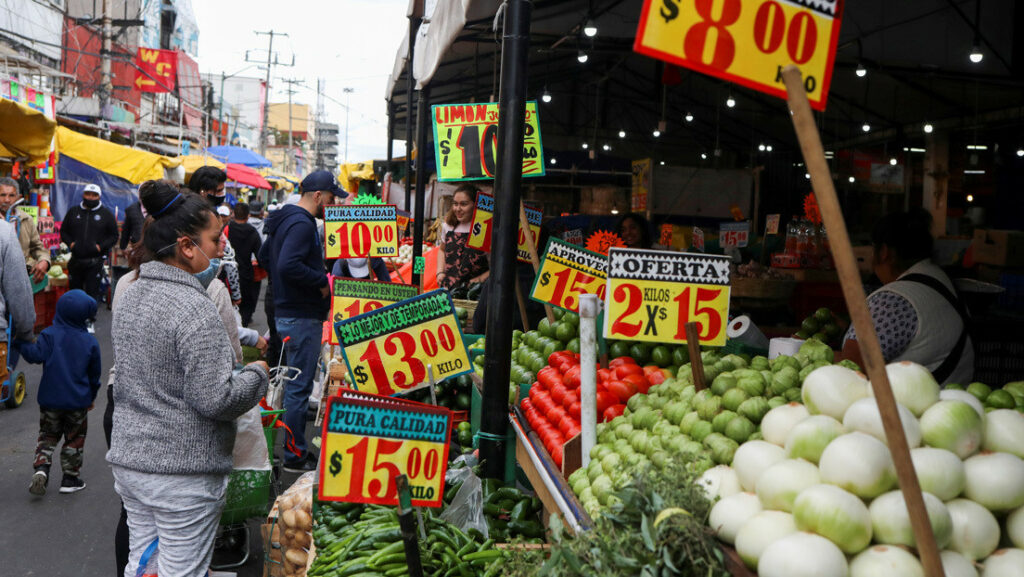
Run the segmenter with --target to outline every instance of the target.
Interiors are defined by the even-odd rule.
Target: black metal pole
[[[410,577],[423,577],[424,572],[422,567],[416,530],[417,526],[414,510],[411,505],[411,493],[406,475],[402,474],[395,477],[396,485],[398,489],[399,499],[398,511],[400,528],[407,565]]]
[[[410,17],[406,71],[407,86],[406,97],[406,174],[405,183],[404,210],[410,211],[412,187],[412,155],[414,134],[413,129],[413,97],[415,82],[413,71],[413,62],[415,39],[420,22],[419,18]]]
[[[395,112],[395,107],[391,100],[387,100],[387,137],[386,158],[385,173],[392,172],[393,174],[393,169],[392,165],[393,161],[394,120]]]
[[[524,135],[528,54],[532,5],[529,0],[509,0],[505,14],[499,96],[498,154],[494,190],[495,201],[490,276],[492,292],[487,312],[485,368],[480,441],[480,456],[483,462],[483,476],[489,478],[504,478],[511,352],[514,324],[515,284],[517,280],[517,240],[522,174],[522,155]]]
[[[422,246],[425,226],[424,217],[424,206],[426,182],[429,177],[427,169],[427,157],[428,135],[431,126],[429,108],[429,87],[425,86],[419,90],[417,118],[417,134],[416,191],[414,215],[413,253],[414,271],[416,262],[422,257]],[[421,273],[414,272],[412,276],[412,285],[420,286]]]

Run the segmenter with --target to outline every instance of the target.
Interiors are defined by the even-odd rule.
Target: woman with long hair
[[[452,197],[452,205],[442,224],[439,245],[436,279],[439,287],[449,289],[486,280],[489,274],[487,257],[486,253],[469,247],[468,243],[479,188],[470,183],[464,183],[455,190]]]

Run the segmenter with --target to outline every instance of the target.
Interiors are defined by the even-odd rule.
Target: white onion
[[[817,464],[822,452],[829,443],[846,432],[842,423],[830,416],[822,414],[823,415],[814,415],[796,424],[790,431],[785,444],[786,455],[790,458],[800,458]]]
[[[739,480],[734,470],[725,465],[718,465],[707,470],[698,478],[697,483],[703,488],[706,498],[711,501],[733,495],[742,491]]]
[[[838,437],[827,446],[819,462],[821,478],[823,482],[838,486],[862,498],[872,498],[888,491],[896,485],[896,476],[895,469],[889,449],[879,440],[863,433],[855,432]]]
[[[856,401],[868,396],[869,383],[864,375],[840,365],[828,365],[816,369],[807,375],[802,385],[801,398],[811,414],[822,414],[830,416],[837,420],[841,420],[848,407]]]
[[[1024,505],[1024,460],[1011,454],[995,452],[976,455],[964,461],[966,480],[964,496],[993,511],[1008,511]]]
[[[750,493],[739,493],[720,499],[712,508],[709,515],[709,525],[717,534],[718,538],[730,544],[734,544],[737,533],[749,520],[762,511],[762,507],[757,495]]]
[[[897,547],[877,545],[860,553],[850,561],[850,577],[925,577],[923,566],[913,554]]]
[[[926,445],[950,450],[963,460],[977,452],[981,447],[984,430],[984,421],[971,406],[964,402],[955,400],[938,401],[924,412],[920,420],[922,437]]]
[[[953,528],[953,535],[948,548],[961,554],[969,560],[974,561],[985,558],[993,552],[999,544],[1000,536],[1000,531],[998,523],[992,513],[979,504],[967,499],[954,499],[946,504],[952,520]]]
[[[874,398],[866,398],[858,401],[851,405],[843,417],[843,424],[849,431],[858,431],[872,436],[880,440],[888,446],[888,440],[885,433],[877,403]],[[897,407],[901,422],[907,442],[911,449],[921,445],[921,433],[918,421],[910,411],[898,402]]]
[[[765,415],[760,424],[762,435],[765,441],[783,447],[787,437],[793,426],[811,415],[803,404],[793,402],[773,408]]]
[[[1008,515],[1006,522],[1006,530],[1009,540],[1015,547],[1024,549],[1024,506],[1015,510]]]
[[[998,409],[987,414],[985,421],[983,448],[988,451],[998,451],[1012,454],[1024,459],[1024,415],[1013,409]]]
[[[808,487],[818,484],[820,480],[818,469],[813,464],[803,460],[795,459],[786,459],[775,464],[764,471],[756,484],[756,492],[762,504],[765,509],[777,510],[792,512],[794,502],[799,493]]]
[[[768,467],[786,458],[786,451],[779,446],[760,440],[753,440],[743,444],[735,451],[732,466],[738,478],[740,486],[746,491],[754,491],[756,487],[756,481]]]
[[[757,572],[759,577],[848,577],[849,568],[845,557],[840,549],[828,540],[812,533],[798,532],[775,541],[764,550],[758,563]]]
[[[868,507],[855,495],[832,485],[820,484],[807,488],[799,494],[794,504],[793,515],[798,529],[824,536],[837,545],[844,553],[853,554],[862,550],[870,544],[872,536],[872,525]]]
[[[978,573],[971,561],[958,552],[950,550],[945,550],[940,552],[940,558],[944,571],[945,577],[978,577]]]
[[[953,453],[944,449],[928,447],[920,447],[911,450],[911,456],[914,467],[917,474],[921,490],[933,494],[944,502],[956,498],[963,492],[966,482],[965,469],[962,461]]]
[[[1021,577],[1024,573],[1024,550],[1015,548],[1000,549],[994,553],[984,561],[984,567],[980,577]]]
[[[758,514],[748,521],[738,532],[735,539],[735,548],[738,554],[748,568],[756,570],[760,558],[765,548],[779,539],[786,536],[798,532],[792,515],[784,512],[767,510]]]
[[[886,365],[886,372],[894,396],[897,402],[907,407],[915,416],[920,417],[926,409],[939,400],[940,387],[932,375],[924,366],[908,361],[895,362]],[[874,389],[869,389],[872,395]]]
[[[877,497],[871,504],[869,508],[874,538],[878,543],[916,547],[916,543],[907,506],[902,491],[896,490]],[[926,492],[922,494],[936,544],[940,549],[945,547],[952,538],[953,526],[951,516],[946,506],[935,496]]]
[[[950,389],[945,389],[940,392],[940,400],[959,400],[971,405],[982,418],[986,417],[985,409],[980,400],[972,394],[964,390]]]

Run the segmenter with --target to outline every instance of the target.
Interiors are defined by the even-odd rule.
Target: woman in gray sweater
[[[127,510],[130,533],[130,554],[125,576],[135,575],[142,556],[158,539],[157,574],[178,577],[199,577],[206,574],[232,465],[235,419],[253,407],[265,393],[269,374],[265,362],[252,363],[233,376],[234,354],[216,308],[195,275],[204,272],[220,254],[220,223],[206,201],[191,193],[180,193],[172,183],[157,180],[140,186],[140,199],[151,218],[143,234],[144,260],[137,281],[127,288],[114,307],[112,333],[116,364],[112,437],[107,459],[112,465],[115,487]]]

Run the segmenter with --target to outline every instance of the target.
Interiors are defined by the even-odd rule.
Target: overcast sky
[[[352,162],[386,158],[386,109],[384,97],[386,82],[407,27],[406,11],[409,0],[293,0],[286,2],[263,0],[194,0],[192,4],[199,30],[199,64],[202,72],[235,74],[244,69],[242,76],[263,77],[265,73],[245,60],[247,49],[251,60],[266,57],[268,37],[253,32],[272,30],[287,33],[288,37],[274,37],[274,49],[281,62],[289,63],[294,53],[295,67],[274,67],[271,83],[273,102],[287,102],[283,78],[303,79],[304,83],[293,97],[293,102],[307,104],[315,110],[317,78],[325,80],[325,120],[339,124],[339,162],[344,158],[346,86],[354,89],[350,100],[348,159]],[[395,157],[404,155],[404,142],[395,141]]]

